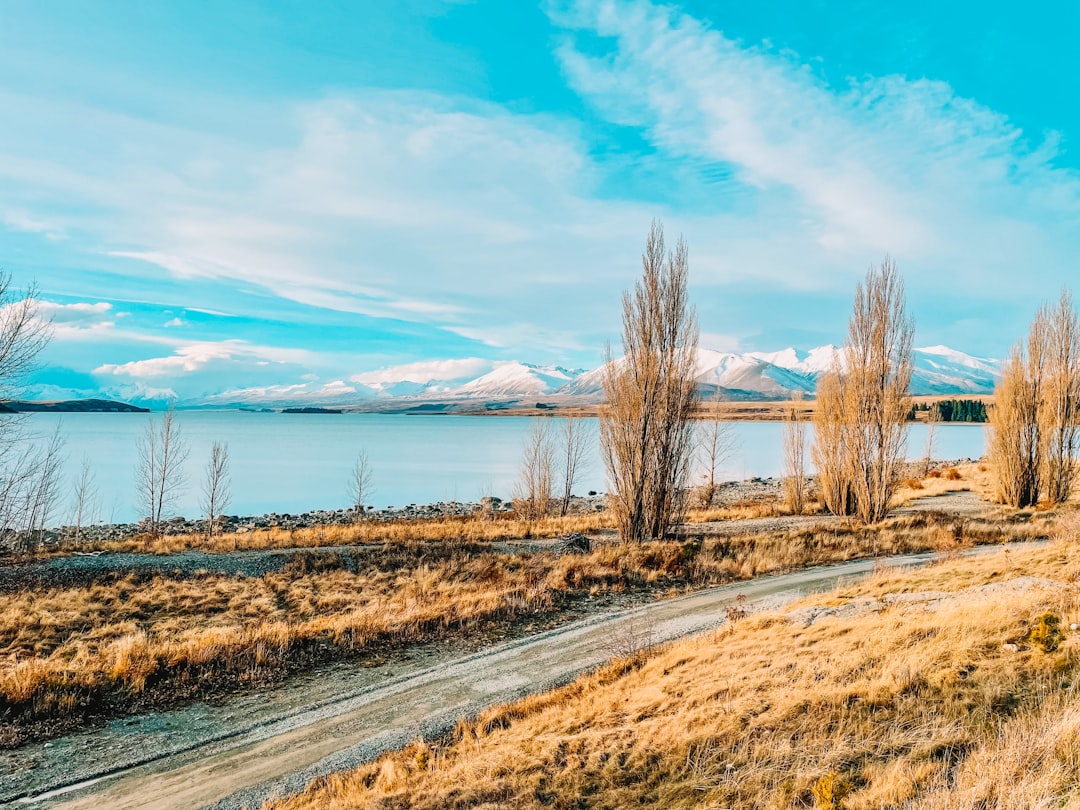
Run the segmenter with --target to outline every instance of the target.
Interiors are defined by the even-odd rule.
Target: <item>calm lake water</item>
[[[484,496],[510,497],[533,420],[527,417],[490,417],[364,414],[320,415],[233,412],[178,412],[175,417],[183,440],[190,451],[185,467],[187,484],[178,501],[177,514],[198,517],[201,485],[211,444],[216,441],[229,444],[233,500],[228,511],[233,514],[294,513],[315,509],[342,508],[349,504],[347,481],[359,451],[366,452],[372,472],[374,492],[369,502],[379,508],[449,501],[477,501]],[[160,421],[161,414],[73,414],[33,414],[27,424],[36,436],[48,436],[58,424],[65,439],[67,494],[71,491],[83,459],[87,458],[96,478],[100,521],[125,522],[137,519],[134,491],[137,442],[148,424]],[[730,423],[735,447],[719,473],[721,481],[780,475],[783,463],[780,423]],[[984,428],[973,425],[942,425],[936,430],[935,458],[980,457],[984,446]],[[596,441],[596,420],[584,420],[592,444],[574,490],[578,494],[607,489]],[[923,456],[926,427],[915,425],[908,436],[909,457]],[[70,507],[61,503],[56,521],[66,522]],[[555,429],[562,420],[550,418]]]

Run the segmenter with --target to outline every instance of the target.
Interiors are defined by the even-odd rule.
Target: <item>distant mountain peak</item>
[[[351,376],[346,380],[298,382],[222,391],[178,401],[180,407],[220,407],[375,406],[380,403],[439,401],[522,401],[555,398],[584,402],[601,402],[607,365],[589,371],[518,361],[492,361],[474,358],[421,361]],[[843,362],[843,350],[831,344],[804,351],[791,346],[774,352],[737,353],[700,348],[696,359],[695,376],[703,396],[719,395],[739,399],[785,399],[797,391],[813,396],[818,378]],[[941,345],[913,349],[912,395],[990,394],[1000,375],[1000,361],[975,356]],[[124,385],[91,390],[62,389],[55,386],[32,386],[23,398],[41,400],[105,398],[159,408],[176,398],[171,389]]]

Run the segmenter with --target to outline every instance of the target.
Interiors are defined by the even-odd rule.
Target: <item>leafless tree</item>
[[[923,477],[928,476],[931,468],[935,442],[936,425],[941,421],[941,411],[938,403],[934,402],[927,411],[926,434],[924,452]]]
[[[695,369],[698,333],[696,318],[688,299],[688,252],[682,239],[671,253],[666,250],[661,224],[653,223],[642,259],[642,275],[632,291],[623,295],[623,360],[607,363],[603,384],[607,404],[600,421],[602,451],[610,482],[611,502],[619,534],[624,542],[641,542],[664,536],[680,514],[693,446],[691,419],[696,402]]]
[[[175,410],[171,405],[158,422],[147,423],[143,436],[138,441],[138,458],[136,472],[137,499],[151,537],[159,537],[163,523],[186,482],[183,465],[188,456],[188,449],[183,441],[175,419]]]
[[[1056,308],[1043,307],[1042,317],[1046,320],[1046,383],[1039,410],[1043,444],[1041,477],[1044,483],[1046,500],[1053,505],[1067,502],[1072,490],[1075,474],[1075,459],[1080,428],[1080,326],[1070,293],[1063,289]]]
[[[53,507],[56,485],[50,476],[55,475],[56,467],[41,465],[53,459],[47,448],[40,452],[24,429],[24,420],[21,414],[0,413],[0,541],[9,546],[19,540],[29,543],[43,506]],[[40,316],[36,291],[33,287],[21,294],[13,288],[11,274],[0,272],[0,402],[16,398],[30,372],[34,370],[38,356],[51,337],[51,324]]]
[[[1064,290],[1056,307],[1042,306],[1031,325],[1026,341],[1016,347],[1005,365],[988,414],[991,428],[990,453],[996,475],[998,497],[1002,502],[1018,508],[1034,505],[1042,498],[1051,503],[1061,503],[1068,499],[1073,486],[1080,414],[1080,330],[1070,294]]]
[[[354,522],[359,523],[365,518],[366,502],[371,499],[373,492],[373,475],[370,463],[365,451],[361,450],[358,455],[351,471],[348,483],[348,492],[352,506]]]
[[[717,476],[721,466],[736,451],[737,439],[731,423],[724,420],[720,405],[721,400],[719,390],[713,397],[711,413],[708,418],[698,423],[697,438],[698,462],[704,470],[703,483],[698,493],[700,504],[703,508],[708,508],[712,505],[718,490]]]
[[[21,389],[26,377],[36,366],[37,357],[47,344],[51,336],[51,322],[39,317],[37,293],[33,287],[20,294],[14,290],[10,274],[0,272],[0,401],[13,399]]]
[[[45,447],[33,457],[32,471],[24,495],[24,504],[22,508],[23,536],[26,549],[39,547],[45,539],[45,531],[51,523],[59,497],[62,465],[64,461],[63,450],[65,444],[59,423]]]
[[[806,501],[806,483],[805,460],[806,454],[805,431],[806,423],[801,401],[801,391],[794,394],[794,405],[790,408],[783,425],[784,472],[784,493],[787,506],[794,515],[801,515],[805,511]]]
[[[1042,443],[1038,414],[1038,407],[1044,385],[1041,348],[1036,340],[1034,357],[1021,346],[1015,348],[1003,367],[1001,379],[995,389],[994,402],[988,410],[990,429],[990,457],[995,471],[998,500],[1017,509],[1037,504],[1040,490],[1040,447]]]
[[[89,458],[84,456],[81,463],[79,472],[74,482],[72,502],[71,523],[73,531],[72,539],[77,542],[81,539],[83,528],[97,521],[98,505],[98,493],[95,476]]]
[[[533,420],[532,427],[524,448],[521,467],[513,495],[515,510],[527,521],[537,520],[548,515],[551,510],[553,495],[555,452],[550,431],[550,422],[547,418],[538,417]]]
[[[562,517],[568,513],[574,484],[578,471],[586,452],[588,444],[588,435],[580,417],[568,414],[562,421],[559,438],[561,455],[562,483],[562,494],[559,513]]]
[[[231,501],[231,481],[229,465],[230,459],[228,445],[214,441],[212,444],[205,471],[202,493],[202,507],[206,515],[207,526],[206,537],[208,541],[212,539],[217,525]]]
[[[842,366],[821,380],[815,414],[815,455],[827,507],[839,514],[854,514],[865,523],[879,522],[886,514],[898,480],[906,441],[906,419],[911,406],[907,393],[910,382],[913,323],[907,315],[903,282],[892,260],[887,256],[880,266],[870,268],[864,281],[857,286],[847,342],[842,354]]]
[[[818,485],[825,508],[834,515],[847,516],[855,513],[855,498],[847,437],[851,430],[850,422],[852,410],[844,400],[847,389],[841,386],[840,370],[834,370],[821,376],[817,382],[816,405],[813,413],[814,441],[812,447],[812,456],[817,472]]]

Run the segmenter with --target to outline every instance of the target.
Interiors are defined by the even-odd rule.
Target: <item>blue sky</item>
[[[1038,305],[1072,280],[1080,251],[1079,56],[1072,44],[1080,16],[1074,5],[834,2],[688,3],[405,0],[393,3],[227,2],[0,2],[0,264],[20,286],[36,282],[56,332],[37,382],[62,388],[195,397],[277,385],[341,393],[370,371],[426,361],[473,358],[593,367],[619,335],[620,292],[635,281],[645,234],[653,217],[687,240],[703,345],[724,350],[769,350],[842,341],[853,288],[870,264],[891,253],[905,277],[919,345],[946,344],[975,354],[1000,357],[1022,333]]]

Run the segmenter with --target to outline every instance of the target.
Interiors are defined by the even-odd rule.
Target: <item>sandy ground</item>
[[[717,627],[737,598],[755,607],[775,607],[809,593],[833,588],[845,580],[868,575],[880,561],[864,560],[730,585],[620,611],[601,605],[586,619],[473,653],[424,644],[400,652],[386,665],[374,668],[343,664],[300,676],[256,694],[238,694],[213,703],[197,703],[174,710],[115,720],[111,725],[0,753],[0,805],[28,807],[103,808],[257,807],[267,797],[299,791],[312,777],[349,767],[422,736],[432,737],[450,730],[460,717],[472,715],[486,707],[558,685],[618,654]],[[989,507],[971,493],[953,493],[915,501],[904,510],[939,510],[975,516]],[[781,517],[731,521],[733,531],[776,531],[828,522],[828,518]],[[932,558],[931,554],[889,558],[888,565],[917,565]],[[253,552],[243,565],[276,564],[257,557],[281,552]],[[984,547],[968,553],[994,553],[998,547]]]

